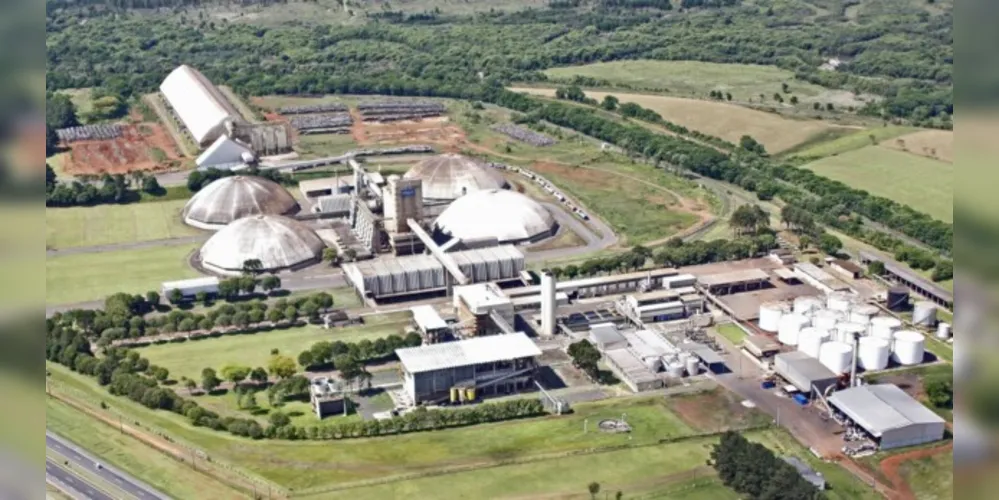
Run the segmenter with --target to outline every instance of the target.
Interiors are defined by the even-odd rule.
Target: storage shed
[[[591,325],[589,340],[598,350],[603,351],[628,347],[628,342],[613,323],[603,323],[601,324]]]
[[[830,385],[835,385],[838,381],[838,376],[822,364],[819,360],[799,351],[794,352],[782,353],[775,356],[774,367],[776,372],[803,393],[811,393],[813,388],[823,393]]]
[[[834,393],[829,399],[829,403],[872,436],[879,441],[882,450],[922,444],[943,439],[946,424],[944,420],[898,387],[892,384],[876,384],[851,388]]]

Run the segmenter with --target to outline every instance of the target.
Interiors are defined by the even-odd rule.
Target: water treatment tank
[[[870,304],[859,304],[851,308],[849,318],[850,322],[863,324],[868,325],[871,319],[878,314],[879,310],[877,306]]]
[[[777,333],[779,326],[779,322],[782,316],[788,312],[786,304],[778,302],[770,302],[761,304],[759,312],[759,327],[764,331],[772,333]]]
[[[824,343],[821,347],[820,352],[819,361],[833,372],[837,374],[841,374],[850,371],[850,366],[852,361],[853,349],[852,345],[840,342],[833,341]]]
[[[816,327],[828,330],[835,328],[836,324],[846,319],[845,315],[841,312],[825,309],[817,311],[813,316],[812,323]]]
[[[942,340],[946,340],[950,338],[951,334],[951,327],[950,323],[940,322],[937,328],[937,338]]]
[[[913,311],[913,323],[930,328],[934,327],[936,323],[937,306],[932,302],[928,301],[920,301],[915,303]]]
[[[910,292],[908,288],[904,286],[893,286],[888,290],[887,299],[887,307],[892,311],[901,311],[905,309],[909,301]]]
[[[801,297],[797,297],[793,302],[793,312],[799,314],[809,316],[816,311],[824,307],[824,301],[818,297],[810,296],[803,296]]]
[[[902,327],[902,323],[899,319],[889,316],[877,316],[873,318],[872,317],[869,329],[870,335],[876,337],[891,341],[894,337],[893,334]]]
[[[836,328],[838,335],[838,340],[842,342],[852,344],[854,340],[854,334],[866,335],[868,328],[865,324],[849,322],[842,322],[837,324]]]
[[[800,331],[798,339],[798,350],[814,358],[818,359],[820,354],[820,349],[822,344],[830,340],[830,331],[815,327],[806,327]]]
[[[646,357],[643,361],[648,369],[654,373],[660,371],[663,365],[661,357]]]
[[[888,363],[890,352],[890,342],[884,339],[873,337],[864,337],[859,340],[858,347],[859,345],[858,358],[859,366],[865,370],[882,370],[886,368]]]
[[[669,364],[663,364],[666,368],[666,372],[669,377],[676,378],[682,378],[684,375],[684,365],[674,358]]]
[[[925,338],[920,332],[909,330],[901,330],[894,333],[894,340],[892,348],[893,352],[892,358],[900,364],[905,366],[918,364],[923,361],[924,353],[924,346]]]
[[[843,312],[848,312],[851,304],[851,295],[841,292],[834,292],[827,295],[826,307],[831,310]]]
[[[778,330],[778,340],[785,345],[797,345],[799,332],[804,327],[809,325],[809,319],[799,314],[791,313],[781,317]]]
[[[690,355],[686,360],[685,366],[688,376],[696,376],[699,372],[699,360],[696,356]]]

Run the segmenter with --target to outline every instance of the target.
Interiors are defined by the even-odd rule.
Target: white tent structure
[[[201,146],[207,146],[224,134],[227,121],[241,121],[240,115],[234,107],[206,77],[196,70],[186,65],[181,65],[169,74],[160,86],[160,90],[169,105],[197,143]]]
[[[217,168],[227,170],[235,165],[243,165],[245,155],[254,155],[249,148],[230,138],[223,134],[196,159],[197,166],[202,169],[213,168]]]
[[[558,228],[556,221],[546,208],[525,195],[514,191],[499,189],[491,189],[473,192],[457,199],[437,218],[434,224],[435,233],[465,240],[494,239],[501,243],[535,241],[554,235]]]

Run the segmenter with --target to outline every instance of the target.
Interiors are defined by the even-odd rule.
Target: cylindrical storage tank
[[[786,345],[797,345],[799,333],[801,329],[809,324],[809,319],[801,315],[795,313],[791,313],[781,317],[778,330],[778,341]]]
[[[812,327],[806,327],[800,331],[798,339],[798,350],[814,358],[819,359],[821,345],[829,340],[830,334],[828,330]]]
[[[833,342],[827,342],[822,345],[820,351],[819,361],[833,372],[837,374],[841,374],[850,371],[850,366],[852,361],[853,349],[852,345],[835,341]]]
[[[924,348],[925,338],[920,332],[909,330],[902,330],[894,333],[894,340],[892,348],[893,353],[892,358],[898,363],[905,366],[918,364],[922,362],[924,357]]]
[[[894,286],[889,289],[887,296],[887,307],[892,311],[901,311],[905,309],[908,304],[910,293],[909,289],[904,286]]]
[[[865,325],[869,324],[870,320],[878,314],[879,310],[877,306],[870,304],[859,304],[851,309],[849,317],[850,322],[863,324]]]
[[[836,328],[839,341],[850,344],[852,344],[854,340],[854,334],[866,335],[868,329],[867,325],[858,323],[848,322],[842,322],[837,324]]]
[[[866,337],[860,339],[858,344],[859,348],[858,355],[858,360],[859,366],[865,370],[884,370],[887,366],[890,354],[890,342],[884,339],[872,337]]]
[[[686,360],[685,366],[688,376],[696,376],[699,372],[699,361],[697,357],[693,356],[689,356]]]
[[[894,337],[893,334],[902,327],[902,323],[899,319],[889,316],[877,316],[872,318],[869,328],[870,335],[876,337],[891,341],[892,341]]]
[[[842,312],[848,312],[851,304],[851,295],[840,292],[835,292],[828,295],[826,303],[826,307],[830,310]]]
[[[817,297],[808,296],[797,297],[793,302],[793,312],[802,315],[810,315],[824,306],[824,301]]]
[[[937,338],[943,340],[949,339],[951,335],[951,324],[944,322],[939,322],[937,329]]]
[[[764,331],[772,333],[778,332],[779,322],[782,316],[787,313],[788,309],[785,304],[776,302],[761,304],[759,312],[759,327]]]
[[[655,372],[659,372],[663,365],[660,357],[648,357],[643,360],[646,366],[650,371]]]
[[[936,319],[937,307],[933,302],[925,301],[920,301],[915,304],[913,311],[913,323],[919,325],[927,327],[934,327],[936,324]]]
[[[823,329],[828,330],[835,328],[836,324],[845,320],[845,315],[841,312],[829,310],[819,310],[813,315],[812,322],[813,326]]]
[[[684,375],[684,368],[683,364],[674,359],[673,361],[668,364],[665,364],[667,375],[673,378],[682,378]]]

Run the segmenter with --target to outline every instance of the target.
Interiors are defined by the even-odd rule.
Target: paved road
[[[66,458],[71,463],[70,467],[83,469],[98,476],[138,499],[145,500],[151,500],[168,499],[169,497],[157,491],[152,487],[129,475],[115,468],[108,465],[67,440],[58,436],[46,430],[46,446]],[[50,462],[47,465],[47,472],[58,471],[61,467]],[[90,498],[98,499],[112,499],[107,495],[97,492],[99,494]],[[55,473],[60,475],[67,472],[63,470]],[[76,484],[80,484],[80,479],[75,479]],[[97,463],[101,464],[100,468],[95,467]],[[60,476],[61,481],[66,476]],[[50,464],[56,466],[50,468]]]
[[[585,240],[586,245],[582,247],[563,248],[533,252],[525,251],[525,259],[529,262],[534,262],[571,257],[577,255],[592,253],[611,247],[618,242],[617,236],[609,226],[597,217],[591,217],[588,222],[597,228],[600,235],[595,234],[583,221],[568,212],[558,204],[547,202],[542,203],[557,220],[561,227],[569,228]]]
[[[99,490],[72,473],[64,465],[47,458],[46,461],[46,480],[67,495],[77,500],[115,500],[111,496]]]
[[[46,256],[50,257],[80,254],[100,253],[127,250],[135,250],[167,246],[172,246],[185,245],[204,242],[213,235],[209,233],[192,236],[125,243],[58,249],[47,250]]]

